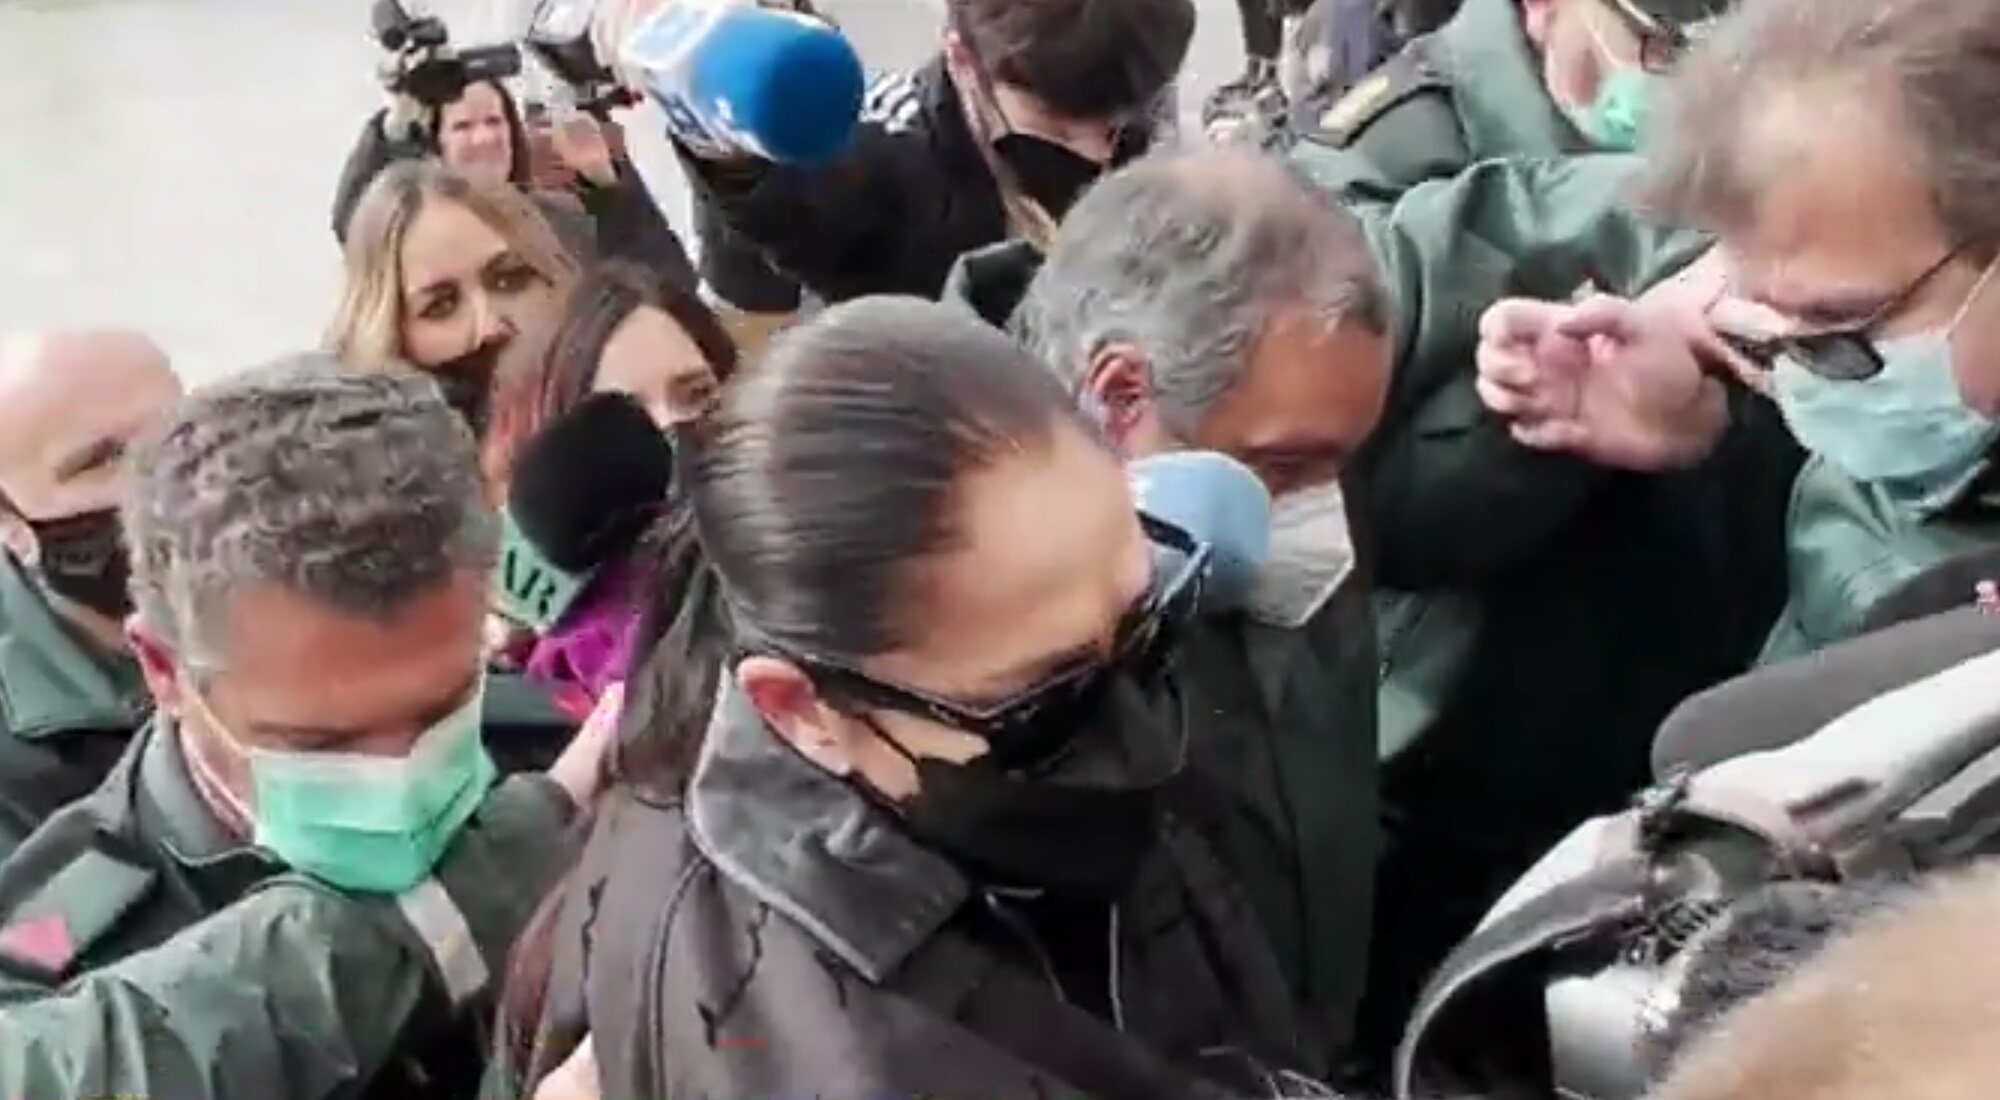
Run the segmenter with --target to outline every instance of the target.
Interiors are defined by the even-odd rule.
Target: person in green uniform
[[[1397,55],[1334,102],[1303,135],[1308,141],[1339,151],[1340,189],[1347,197],[1388,201],[1422,180],[1452,176],[1478,161],[1506,157],[1544,157],[1636,149],[1646,125],[1651,95],[1687,47],[1732,0],[1469,0],[1436,32],[1413,39]]]
[[[1651,166],[1649,191],[1655,203],[1692,223],[1714,227],[1731,261],[1732,307],[1769,370],[1759,383],[1811,457],[1792,488],[1786,542],[1789,601],[1763,648],[1764,661],[1810,653],[1856,632],[1875,601],[1933,565],[2000,541],[2000,478],[1993,461],[2000,426],[2000,139],[1991,122],[2000,76],[1990,60],[2000,48],[2000,25],[1982,0],[1902,0],[1856,8],[1790,0],[1758,0],[1689,58]],[[1646,304],[1606,298],[1578,305],[1514,300],[1493,307],[1479,356],[1481,393],[1523,443],[1618,467],[1649,470],[1685,466],[1746,432],[1745,410],[1765,405],[1704,372],[1677,325]]]
[[[561,828],[596,773],[585,738],[546,775],[521,775],[501,784],[482,738],[483,620],[499,525],[485,501],[471,437],[430,380],[409,372],[360,375],[317,353],[247,374],[194,395],[134,452],[123,514],[136,613],[127,629],[157,712],[95,793],[55,814],[0,866],[0,1004],[35,1001],[219,913],[263,882],[296,871],[345,891],[389,898],[432,942],[454,1004],[469,1005],[501,967],[501,954],[567,857]],[[337,1096],[471,1095],[485,1054],[474,1027],[425,1028],[409,1003],[401,1014],[320,1015],[280,1025],[368,1037],[379,1059],[351,1067]],[[471,872],[443,882],[433,868],[458,837],[483,831],[506,839]],[[235,1066],[258,1048],[216,1039],[214,1088],[278,1069]],[[193,994],[165,1006],[196,1035],[210,1003]],[[409,976],[364,974],[344,966],[304,980],[391,983]],[[171,1050],[140,1044],[163,1061],[129,1071],[175,1080]],[[131,1028],[156,1007],[136,993],[120,1002]],[[306,928],[286,925],[271,933],[312,952]],[[283,1087],[256,1095],[302,1095]]]
[[[1744,669],[1783,599],[1781,525],[1793,449],[1771,432],[1740,439],[1699,466],[1667,477],[1619,473],[1521,447],[1479,403],[1469,356],[1401,386],[1368,452],[1355,464],[1380,544],[1381,713],[1389,759],[1382,775],[1390,822],[1377,926],[1388,930],[1365,1018],[1372,1050],[1387,1051],[1423,978],[1504,886],[1579,816],[1614,809],[1645,777],[1646,749],[1655,728],[1679,699]],[[1414,41],[1321,114],[1291,155],[1350,203],[1394,202],[1424,182],[1450,178],[1497,158],[1571,158],[1636,150],[1650,127],[1651,102],[1685,53],[1731,6],[1729,0],[1467,0],[1445,27]],[[1538,298],[1644,291],[1586,263],[1573,284]],[[1473,295],[1456,304],[1476,317],[1493,299]],[[1683,253],[1691,261],[1706,237],[1689,231]],[[1703,263],[1687,277],[1706,283],[1713,264]]]
[[[128,446],[133,437],[166,415],[182,390],[164,354],[142,335],[120,332],[26,332],[0,337],[0,618],[0,859],[53,812],[96,787],[148,710],[147,693],[120,628],[130,605],[116,506]]]

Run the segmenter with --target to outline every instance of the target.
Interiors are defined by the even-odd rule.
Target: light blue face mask
[[[1601,150],[1612,152],[1631,152],[1638,149],[1643,137],[1659,78],[1642,68],[1620,62],[1595,21],[1597,8],[1585,13],[1589,31],[1607,67],[1593,102],[1569,112],[1579,131]]]
[[[1659,78],[1640,69],[1622,68],[1605,75],[1593,102],[1576,117],[1576,125],[1600,149],[1612,152],[1631,152],[1638,149],[1643,137]]]
[[[1790,356],[1779,358],[1773,374],[1774,397],[1793,434],[1808,448],[1860,482],[1902,482],[1922,490],[1949,489],[1971,476],[2000,436],[2000,424],[1965,405],[1954,368],[1952,336],[1995,270],[1990,266],[1951,322],[1939,329],[1874,342],[1885,366],[1874,377],[1855,381],[1834,381],[1815,374]]]
[[[1232,610],[1244,606],[1271,552],[1272,500],[1255,473],[1230,457],[1211,451],[1179,451],[1133,460],[1127,468],[1137,510],[1179,528],[1211,550],[1209,570],[1202,593],[1205,610]]]

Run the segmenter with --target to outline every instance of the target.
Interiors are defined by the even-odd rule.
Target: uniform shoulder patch
[[[1430,64],[1428,39],[1415,39],[1376,70],[1356,83],[1321,113],[1316,123],[1317,138],[1337,146],[1349,144],[1398,105],[1423,92],[1449,90],[1450,82]]]
[[[156,875],[153,869],[89,846],[60,868],[0,923],[0,968],[42,983],[58,984],[73,976],[78,960],[152,890]]]

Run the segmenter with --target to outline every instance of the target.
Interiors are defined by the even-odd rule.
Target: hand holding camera
[[[412,16],[398,0],[377,0],[371,10],[371,22],[377,42],[392,55],[384,67],[383,80],[393,98],[408,101],[421,111],[432,111],[458,99],[468,85],[511,77],[520,72],[519,50],[512,43],[466,49],[452,49],[445,24],[435,16]],[[408,122],[409,104],[392,107],[392,115],[401,113]]]

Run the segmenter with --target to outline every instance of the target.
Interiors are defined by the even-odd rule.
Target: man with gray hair
[[[2000,541],[2000,247],[2000,23],[1990,0],[1882,0],[1861,6],[1762,0],[1748,5],[1693,54],[1669,107],[1665,137],[1650,159],[1652,198],[1675,216],[1716,231],[1730,260],[1743,341],[1766,361],[1769,392],[1791,435],[1813,454],[1794,486],[1786,540],[1790,600],[1764,646],[1764,661],[1811,653],[1858,631],[1875,602],[1936,564]],[[1479,357],[1481,394],[1527,444],[1629,469],[1667,469],[1698,462],[1720,443],[1758,429],[1741,395],[1704,371],[1671,322],[1645,304],[1603,297],[1580,305],[1524,300],[1500,302],[1487,314]]]
[[[1216,789],[1194,808],[1252,901],[1299,993],[1323,1029],[1316,1039],[1344,1045],[1365,969],[1377,838],[1374,637],[1368,597],[1348,530],[1340,478],[1382,414],[1392,349],[1388,298],[1359,222],[1276,160],[1235,149],[1149,159],[1105,179],[1071,210],[1015,321],[1021,333],[1094,412],[1110,441],[1128,461],[1179,449],[1220,451],[1251,467],[1275,495],[1270,559],[1244,613],[1210,617],[1182,645],[1184,684],[1194,712],[1228,716],[1202,725],[1190,749],[1190,769]]]
[[[454,1009],[477,1003],[536,899],[561,869],[563,824],[594,781],[597,745],[582,738],[548,776],[519,776],[500,785],[481,733],[485,685],[482,628],[499,527],[484,497],[471,438],[429,380],[410,372],[360,375],[317,353],[198,392],[135,453],[124,513],[137,612],[128,631],[158,713],[96,793],[58,813],[0,867],[0,1004],[33,1000],[202,922],[271,880],[296,872],[349,893],[390,897],[431,947],[435,976]],[[223,1061],[214,1080],[257,1081],[260,1095],[399,1095],[421,1081],[437,1095],[459,1094],[476,1079],[480,1044],[460,1029],[411,1050],[412,1025],[436,995],[421,973],[354,974],[285,967],[286,981],[380,983],[396,997],[342,1000],[334,990],[279,990],[278,997],[373,1009],[279,1026],[336,1029],[348,1055],[330,1062],[288,1060],[252,1067],[231,1060],[275,1041],[267,1034],[248,1044],[191,1008],[185,1044],[200,1065]],[[182,1080],[160,1064],[136,1057],[135,1079],[88,1071],[26,1089],[51,1097],[118,1081]],[[276,920],[237,936],[275,941],[278,956],[311,925]],[[454,877],[439,866],[445,852],[474,845],[490,851]],[[294,955],[316,958],[317,944],[298,940]],[[131,1027],[142,1032],[149,1012],[133,1008]]]

